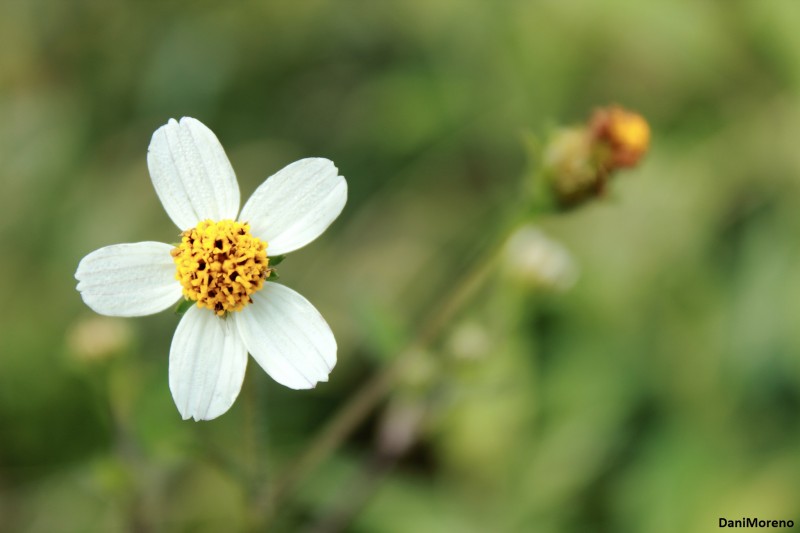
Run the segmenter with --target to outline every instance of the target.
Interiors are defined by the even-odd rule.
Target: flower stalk
[[[567,207],[576,207],[586,201],[603,195],[606,183],[617,170],[635,166],[647,150],[650,135],[647,123],[638,115],[614,107],[597,111],[591,120],[581,128],[561,130],[544,147],[542,156],[533,172],[534,181],[525,183],[526,191],[512,209],[505,210],[505,221],[498,226],[493,236],[462,276],[434,309],[408,344],[392,361],[363,385],[327,423],[308,446],[271,487],[264,485],[258,498],[257,514],[263,516],[266,525],[284,500],[304,478],[328,458],[391,392],[397,382],[413,362],[415,355],[429,348],[440,336],[446,327],[474,296],[497,269],[506,251],[506,244],[515,232],[542,215],[558,212]]]

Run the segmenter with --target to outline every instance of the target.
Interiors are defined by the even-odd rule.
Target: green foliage
[[[710,531],[722,516],[800,519],[800,326],[800,186],[800,4],[790,1],[712,2],[339,1],[231,3],[52,2],[35,0],[0,3],[0,160],[3,309],[0,315],[0,508],[4,531],[254,531],[267,512],[278,530],[294,531],[344,515],[350,531]],[[281,267],[282,281],[308,298],[329,321],[339,345],[339,361],[328,382],[307,393],[279,387],[251,361],[242,396],[228,414],[211,423],[182,422],[171,400],[167,377],[169,345],[178,318],[171,314],[129,320],[136,339],[102,358],[72,338],[74,329],[94,314],[81,301],[72,278],[81,256],[116,242],[175,241],[179,232],[162,210],[146,172],[146,148],[156,127],[180,115],[196,116],[215,131],[230,156],[245,199],[266,177],[302,156],[331,158],[349,182],[349,205],[328,232]],[[399,370],[385,402],[316,468],[304,473],[295,462],[324,426],[369,378],[391,365],[476,258],[532,178],[523,135],[584,120],[595,106],[618,103],[642,113],[653,126],[652,150],[638,169],[619,175],[605,200],[540,222],[574,254],[583,276],[570,293],[544,296],[497,271],[432,342]],[[273,509],[254,508],[254,495],[301,470],[298,480]],[[410,450],[386,468],[379,450],[411,427],[415,435]],[[389,414],[397,404],[421,416],[417,424]]]

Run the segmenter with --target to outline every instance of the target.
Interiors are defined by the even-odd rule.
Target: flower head
[[[526,224],[517,229],[511,236],[506,244],[506,263],[509,274],[514,278],[526,285],[556,291],[564,291],[572,287],[576,282],[579,275],[578,268],[571,254],[562,244],[548,236],[538,228],[530,224]]]
[[[646,120],[640,115],[617,106],[597,109],[590,122],[590,128],[594,137],[600,145],[604,147],[605,151],[603,164],[610,170],[635,166],[647,151],[650,140],[650,129]]]
[[[563,128],[554,133],[545,148],[543,156],[543,166],[550,181],[555,194],[561,204],[568,205],[579,202],[589,195],[594,194],[600,183],[599,174],[592,157],[592,145],[591,138],[583,128]]]
[[[75,274],[83,301],[98,313],[111,316],[141,316],[159,312],[175,304],[181,297],[196,302],[182,318],[173,337],[169,358],[169,385],[182,418],[212,419],[228,411],[240,392],[249,354],[277,382],[294,389],[311,388],[327,378],[336,362],[337,345],[329,327],[317,310],[297,292],[270,281],[269,258],[297,250],[317,238],[337,217],[346,203],[347,183],[330,160],[319,158],[302,159],[285,167],[258,187],[239,213],[240,196],[236,176],[221,145],[212,131],[195,119],[184,117],[179,122],[172,119],[154,133],[146,157],[153,185],[167,213],[182,232],[177,247],[152,241],[103,247],[83,257]]]
[[[561,207],[575,207],[590,199],[603,196],[608,183],[618,170],[636,166],[648,150],[650,141],[650,127],[642,116],[618,106],[611,106],[597,109],[589,121],[578,127],[559,129],[552,134],[546,144],[543,154],[543,171],[552,196]]]

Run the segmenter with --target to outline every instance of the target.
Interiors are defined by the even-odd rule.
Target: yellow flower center
[[[249,297],[262,288],[264,281],[269,275],[269,260],[266,254],[267,243],[251,235],[249,224],[227,220],[216,222],[204,220],[195,227],[183,232],[181,243],[170,252],[177,267],[176,278],[181,284],[186,298],[197,302],[197,306],[211,309],[220,317],[231,311],[238,311],[253,300]]]

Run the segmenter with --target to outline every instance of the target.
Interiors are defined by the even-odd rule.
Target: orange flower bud
[[[541,158],[543,181],[549,191],[542,194],[547,205],[556,204],[562,208],[575,207],[591,199],[603,196],[609,182],[618,170],[635,166],[647,151],[650,140],[650,129],[646,120],[640,115],[617,106],[596,109],[590,120],[578,127],[555,130],[545,144]]]
[[[601,161],[604,167],[609,171],[619,168],[626,168],[635,166],[647,151],[650,139],[650,129],[646,120],[640,115],[618,106],[597,109],[590,122],[590,128],[602,152]]]

